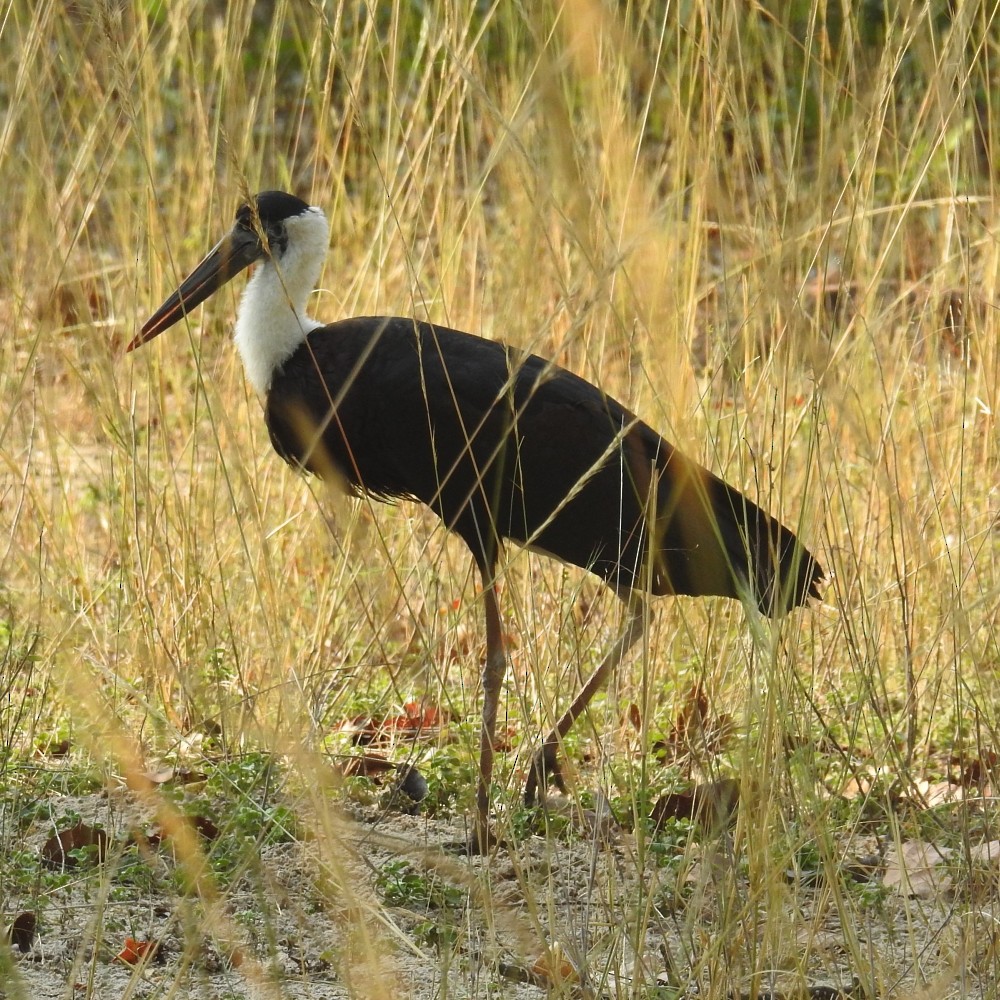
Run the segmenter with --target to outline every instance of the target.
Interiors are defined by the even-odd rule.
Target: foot
[[[476,824],[465,841],[451,842],[445,844],[444,849],[457,855],[472,857],[486,856],[496,849],[505,846],[504,842],[494,834],[487,824]]]
[[[548,737],[541,748],[533,758],[526,783],[524,794],[524,802],[526,806],[534,806],[538,800],[539,789],[544,793],[550,779],[563,794],[567,790],[558,759],[558,743],[556,739]]]

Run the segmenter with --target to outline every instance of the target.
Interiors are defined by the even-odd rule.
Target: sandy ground
[[[937,983],[928,997],[993,997],[995,884],[990,883],[977,900],[958,898],[953,884],[927,882],[911,893],[876,882],[870,906],[844,904],[828,884],[795,882],[754,891],[746,865],[729,853],[729,835],[680,846],[672,864],[641,863],[635,837],[617,827],[589,828],[586,816],[568,837],[531,836],[488,859],[471,861],[440,850],[441,843],[462,839],[463,825],[351,806],[334,839],[306,838],[249,851],[245,868],[221,891],[181,892],[172,854],[163,844],[144,852],[126,844],[130,829],[149,829],[149,818],[122,791],[53,799],[20,849],[40,852],[62,816],[100,824],[111,834],[106,862],[39,879],[33,891],[9,883],[3,905],[6,917],[30,909],[38,914],[38,932],[26,953],[13,948],[0,996],[15,998],[113,997],[300,998],[380,997],[433,998],[580,996],[636,997],[751,996],[752,984],[740,959],[755,947],[766,954],[774,996],[806,996],[818,986],[850,986],[859,963],[865,963],[878,991],[857,996],[916,995],[900,989]],[[159,942],[160,956],[132,966],[119,957],[129,939]],[[721,947],[716,931],[738,905],[742,940]],[[136,863],[156,875],[146,887],[135,884]],[[591,992],[579,987],[579,969],[585,969]],[[856,842],[857,854],[874,844]]]

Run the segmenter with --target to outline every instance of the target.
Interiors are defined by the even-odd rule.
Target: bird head
[[[233,227],[202,260],[145,324],[125,349],[129,352],[151,340],[172,326],[240,272],[262,258],[280,261],[288,246],[288,222],[309,211],[308,204],[293,195],[278,191],[268,191],[259,194],[251,201],[238,209]]]

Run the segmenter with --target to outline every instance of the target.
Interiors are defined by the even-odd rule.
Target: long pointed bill
[[[254,233],[237,228],[225,236],[206,256],[143,326],[126,348],[129,352],[151,340],[176,323],[241,271],[265,254],[260,241]]]

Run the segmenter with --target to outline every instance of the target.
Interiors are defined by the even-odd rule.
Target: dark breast
[[[630,582],[641,561],[643,526],[635,477],[648,492],[649,464],[667,446],[623,408],[588,383],[531,355],[520,355],[496,343],[455,331],[401,319],[357,318],[315,330],[275,377],[267,401],[267,421],[274,448],[291,464],[381,499],[414,498],[427,504],[468,543],[478,560],[493,561],[500,538],[529,544],[610,579],[624,562]],[[638,436],[634,472],[621,462],[621,442],[631,433]],[[655,446],[650,456],[646,436]]]

